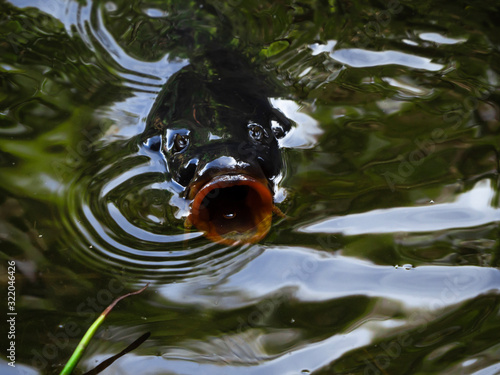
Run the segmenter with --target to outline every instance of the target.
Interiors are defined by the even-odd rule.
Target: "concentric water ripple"
[[[207,242],[199,232],[186,231],[183,227],[183,219],[176,219],[176,215],[182,217],[183,207],[175,207],[175,201],[183,201],[176,195],[175,188],[168,180],[168,176],[160,155],[151,152],[142,144],[137,145],[135,138],[128,142],[119,142],[123,148],[117,153],[104,149],[99,152],[95,164],[91,165],[75,179],[68,191],[63,219],[68,230],[66,242],[72,244],[72,255],[91,268],[106,271],[122,270],[136,274],[143,279],[171,279],[193,277],[202,274],[215,274],[227,266],[237,267],[240,262],[234,259],[246,252],[247,247],[229,248]],[[110,155],[115,161],[105,160]],[[116,143],[108,147],[116,148]]]
[[[118,19],[126,16],[136,18],[137,25],[131,24],[130,28],[139,26],[142,21],[147,21],[149,17],[145,14],[136,13],[124,5],[125,9],[117,10],[111,2],[104,4],[97,2],[90,2],[83,4],[76,2],[68,2],[66,12],[70,16],[64,19],[65,26],[69,34],[80,37],[90,51],[94,51],[98,64],[107,67],[112,74],[116,74],[124,80],[124,85],[135,90],[156,93],[171,75],[187,64],[186,60],[172,57],[167,51],[158,48],[157,52],[162,58],[155,62],[140,60],[133,57],[122,47],[108,29],[106,23],[112,13],[118,13],[113,16]],[[129,28],[126,32],[132,32]]]
[[[395,2],[272,2],[260,1],[144,2],[120,0],[8,0],[2,7],[1,67],[4,83],[0,153],[2,163],[0,235],[4,260],[16,260],[18,368],[37,374],[59,371],[83,332],[115,296],[151,281],[148,291],[122,302],[94,337],[77,371],[84,372],[121,350],[146,331],[152,334],[146,342],[114,363],[106,373],[247,374],[336,374],[493,373],[499,369],[498,318],[500,310],[498,144],[500,131],[497,5],[482,3]],[[231,248],[213,244],[196,231],[183,228],[188,206],[171,179],[163,156],[141,143],[146,119],[163,84],[188,63],[198,64],[205,52],[214,52],[220,47],[236,48],[284,89],[271,103],[298,124],[280,143],[288,159],[274,195],[288,218],[275,224],[262,244]],[[0,374],[10,370],[5,357],[0,363]]]
[[[214,275],[229,264],[236,268],[239,262],[233,258],[246,253],[247,248],[228,248],[210,243],[198,232],[186,231],[182,225],[188,210],[188,202],[179,197],[176,186],[170,183],[166,164],[161,154],[150,151],[137,137],[144,129],[145,120],[159,91],[168,78],[188,63],[186,59],[177,58],[162,38],[166,35],[165,28],[179,21],[169,19],[168,11],[135,8],[126,3],[70,2],[66,6],[64,18],[59,14],[68,34],[82,40],[87,49],[93,52],[96,64],[104,69],[109,78],[129,90],[128,97],[115,101],[110,107],[101,107],[96,112],[102,119],[111,120],[115,125],[101,127],[101,149],[92,153],[82,164],[81,169],[68,188],[62,213],[64,225],[67,230],[64,242],[70,244],[72,255],[91,268],[109,272],[121,270],[147,280],[159,278],[169,280],[209,273]],[[144,51],[137,53],[137,46],[129,35],[145,24],[164,30],[154,35],[156,46],[147,62],[143,60]],[[116,34],[116,24],[126,18],[132,21],[123,29],[124,35]],[[182,26],[172,26],[172,33],[182,33]],[[151,12],[158,16],[150,17]]]

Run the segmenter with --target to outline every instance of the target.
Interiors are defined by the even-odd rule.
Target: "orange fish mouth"
[[[191,210],[187,222],[192,224],[199,230],[204,232],[206,237],[215,242],[228,245],[233,245],[241,243],[254,243],[265,237],[269,231],[272,223],[273,206],[273,197],[266,181],[260,181],[246,174],[230,174],[216,176],[204,185],[197,191],[192,191],[190,195],[194,195]]]

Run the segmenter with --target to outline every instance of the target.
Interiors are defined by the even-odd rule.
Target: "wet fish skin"
[[[293,124],[280,111],[272,107],[268,98],[272,92],[265,80],[240,59],[222,53],[215,56],[187,66],[170,78],[160,93],[147,120],[146,129],[142,138],[152,148],[164,155],[170,177],[181,187],[183,197],[192,201],[190,214],[185,222],[187,226],[194,225],[213,241],[230,245],[245,242],[256,242],[265,237],[271,225],[274,208],[273,199],[274,180],[282,168],[282,158],[278,140],[287,134]]]
[[[210,69],[189,65],[171,77],[162,90],[148,118],[143,138],[148,139],[155,137],[156,147],[164,153],[172,179],[185,188],[186,198],[189,194],[189,187],[193,182],[209,179],[221,173],[235,173],[242,172],[259,178],[266,177],[271,187],[273,178],[280,173],[282,166],[281,152],[277,140],[287,134],[291,127],[291,122],[279,111],[271,106],[267,96],[271,92],[261,85],[255,84],[255,77],[249,76],[248,67],[242,68],[239,62],[220,67],[213,63]]]

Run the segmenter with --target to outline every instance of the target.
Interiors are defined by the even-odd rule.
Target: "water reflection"
[[[500,220],[500,210],[492,205],[493,199],[497,194],[492,180],[480,180],[470,191],[457,195],[455,203],[436,203],[432,201],[428,205],[420,207],[402,207],[383,210],[376,210],[363,213],[328,219],[298,228],[298,232],[311,233],[342,233],[346,235],[353,235],[371,233],[424,232],[430,232],[456,228],[462,228],[473,227],[495,222]]]
[[[200,232],[184,233],[181,222],[174,218],[173,213],[176,207],[171,205],[171,198],[177,193],[174,185],[166,179],[164,166],[149,150],[145,149],[131,154],[125,150],[126,156],[120,161],[112,162],[104,158],[93,169],[85,170],[80,178],[75,180],[66,198],[69,215],[65,219],[67,234],[74,244],[74,256],[95,268],[105,272],[114,269],[125,269],[129,272],[137,272],[141,279],[161,279],[165,281],[181,277],[192,277],[202,274],[215,274],[225,266],[236,267],[238,254],[244,253],[244,249],[236,250],[221,247],[211,243],[201,243],[195,240],[201,236]],[[180,223],[181,229],[177,229],[173,224]],[[225,264],[225,258],[232,263]],[[218,258],[218,265],[212,264]]]
[[[430,59],[417,56],[396,51],[369,51],[361,49],[339,49],[331,53],[331,57],[335,60],[343,64],[358,68],[388,65],[400,65],[416,69],[420,69],[430,71],[438,71],[444,68],[442,64],[432,63]]]
[[[358,329],[347,336],[334,336],[328,339],[299,348],[279,356],[270,356],[263,354],[261,346],[271,339],[265,335],[246,335],[244,342],[241,338],[234,340],[228,338],[228,342],[223,345],[219,342],[211,343],[196,343],[196,352],[190,353],[183,352],[179,353],[173,352],[171,356],[167,353],[164,357],[144,356],[139,358],[132,356],[121,362],[115,368],[117,372],[124,371],[140,371],[140,369],[147,368],[155,373],[161,373],[167,371],[175,373],[195,373],[201,370],[205,374],[220,374],[220,363],[225,361],[224,372],[228,374],[258,374],[263,372],[271,374],[278,373],[300,373],[305,370],[316,371],[329,364],[330,360],[334,360],[353,349],[361,347],[369,342],[370,333],[363,329]],[[233,352],[236,360],[232,361],[227,351]],[[252,340],[256,343],[250,346],[247,340]],[[275,339],[284,339],[274,334]],[[255,356],[250,360],[245,360],[250,356]],[[185,360],[178,359],[181,355]],[[250,349],[253,345],[258,348]]]
[[[290,247],[288,248],[269,248],[234,274],[228,276],[213,288],[208,289],[190,283],[167,286],[158,289],[167,300],[195,304],[202,304],[213,309],[237,309],[253,305],[268,298],[280,300],[280,293],[288,295],[285,299],[297,299],[303,303],[325,301],[359,295],[399,301],[404,308],[439,310],[451,305],[462,302],[474,297],[478,293],[485,293],[492,289],[498,289],[500,272],[492,268],[468,267],[452,268],[443,266],[417,267],[409,270],[402,267],[386,266],[376,266],[367,262],[321,252],[315,252],[307,249]],[[276,270],[277,262],[282,266]],[[213,301],[218,300],[215,307]]]
[[[419,35],[420,39],[437,43],[442,44],[447,44],[452,45],[454,44],[466,42],[466,39],[460,38],[452,38],[442,35],[438,33],[420,33]]]
[[[355,2],[281,3],[260,1],[143,3],[119,1],[70,2],[14,0],[2,5],[1,34],[2,107],[0,133],[0,236],[4,258],[16,259],[20,331],[33,334],[18,336],[18,366],[34,373],[58,372],[81,336],[70,336],[64,349],[55,340],[73,321],[82,332],[105,306],[111,279],[122,293],[152,281],[149,291],[120,305],[91,344],[79,370],[83,371],[123,349],[129,341],[148,330],[153,333],[149,341],[111,366],[108,373],[304,373],[326,374],[337,373],[494,373],[498,366],[499,263],[498,244],[498,44],[497,7],[491,4],[445,3],[433,8],[423,3],[405,3],[374,35],[369,27],[387,7],[371,1]],[[228,247],[211,243],[195,231],[186,232],[182,224],[190,209],[163,158],[139,137],[164,82],[214,46],[215,42],[239,51],[282,90],[271,103],[299,125],[279,142],[287,157],[283,172],[275,178],[277,199],[287,216],[275,221],[266,240],[254,245]],[[215,142],[224,138],[212,131],[206,138]],[[0,372],[9,368],[1,359]],[[87,301],[99,302],[91,310]],[[387,181],[388,172],[398,179]]]
[[[352,356],[364,358],[366,350],[379,355],[377,347],[370,344],[382,340],[384,347],[397,347],[401,354],[404,350],[446,345],[446,337],[464,334],[456,322],[461,309],[478,312],[493,302],[478,297],[477,306],[468,303],[479,295],[485,296],[499,294],[500,271],[491,268],[469,267],[420,267],[410,270],[400,268],[375,266],[369,263],[299,248],[268,248],[237,273],[227,276],[215,284],[196,285],[184,283],[161,287],[153,307],[164,297],[166,301],[201,307],[214,319],[219,319],[226,330],[222,335],[215,329],[197,327],[206,333],[199,338],[190,337],[185,340],[176,340],[175,345],[164,344],[171,339],[159,333],[164,321],[155,322],[153,308],[151,322],[145,321],[138,330],[151,330],[158,333],[142,356],[128,356],[117,362],[114,372],[143,367],[159,372],[191,373],[196,368],[206,373],[214,373],[223,362],[225,371],[230,374],[244,372],[252,374],[261,371],[268,373],[302,370],[319,371],[330,366],[348,367],[352,371],[363,371],[371,362],[337,362]],[[119,327],[111,327],[113,334],[120,338]],[[103,355],[97,355],[88,361],[103,359]],[[389,359],[399,363],[399,354]],[[208,318],[203,315],[197,318],[203,321]],[[277,261],[281,269],[276,270]]]

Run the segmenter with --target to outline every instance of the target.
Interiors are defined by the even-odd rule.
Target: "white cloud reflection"
[[[413,55],[396,51],[371,51],[360,49],[341,49],[332,52],[330,56],[337,61],[343,64],[358,68],[388,65],[392,64],[406,66],[412,68],[433,71],[439,71],[445,66],[441,64],[432,63],[431,59]]]
[[[296,125],[284,138],[279,141],[281,147],[294,148],[300,148],[305,149],[315,147],[318,138],[323,132],[316,120],[310,116],[300,111],[301,107],[294,101],[285,99],[271,98],[270,101],[273,106],[281,111],[285,116],[294,121]]]
[[[440,44],[446,44],[450,45],[464,42],[467,40],[464,38],[453,38],[447,37],[437,33],[422,33],[418,36],[423,40],[428,41]]]
[[[381,209],[338,217],[334,217],[301,227],[297,231],[307,233],[341,233],[347,235],[354,235],[372,233],[419,232],[429,232],[448,229],[473,227],[493,222],[500,221],[500,209],[491,206],[495,191],[488,180],[481,180],[470,191],[460,194],[455,202],[415,207],[401,207],[386,209]]]
[[[357,68],[370,67],[388,65],[399,65],[417,69],[432,71],[438,71],[444,68],[444,65],[431,62],[431,59],[402,52],[389,50],[387,51],[373,51],[356,48],[352,48],[333,50],[338,42],[334,40],[330,40],[325,44],[319,44],[317,43],[309,45],[313,56],[321,53],[328,52],[331,58],[342,64]],[[451,43],[451,41],[458,42],[463,41],[443,37],[436,34],[420,34],[421,38],[431,35],[434,39],[439,38],[440,43]]]

